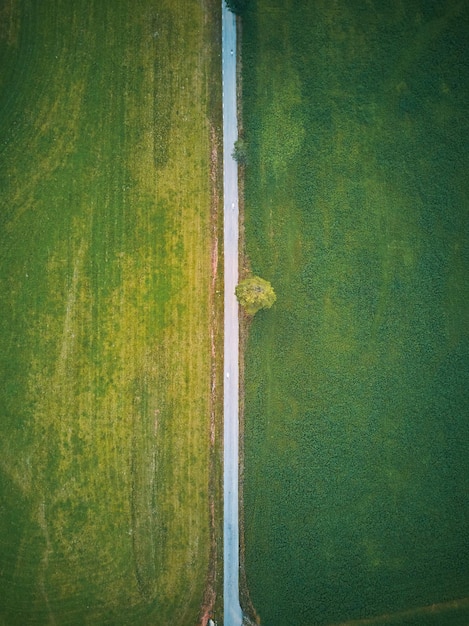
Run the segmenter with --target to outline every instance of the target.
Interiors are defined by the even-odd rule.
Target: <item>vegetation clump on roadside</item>
[[[241,15],[244,13],[248,6],[249,0],[225,0],[227,5],[228,9],[236,15]]]
[[[239,138],[234,144],[234,149],[232,153],[233,160],[236,160],[239,165],[246,165],[248,160],[248,151],[246,142],[243,138]]]
[[[236,295],[239,302],[249,315],[253,315],[261,309],[270,309],[276,300],[276,295],[270,282],[257,276],[253,276],[241,281],[237,286],[235,290]]]

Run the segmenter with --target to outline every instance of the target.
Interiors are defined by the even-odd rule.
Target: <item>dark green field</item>
[[[311,626],[315,624],[469,624],[469,142],[469,8],[466,2],[432,2],[428,0],[360,1],[252,0],[243,21],[243,115],[250,160],[246,169],[246,244],[253,271],[271,281],[279,299],[271,310],[257,314],[251,327],[246,357],[245,473],[246,573],[252,600],[265,626]]]
[[[210,211],[216,201],[217,131],[221,111],[218,56],[220,9],[218,3],[177,0],[0,0],[0,550],[0,625],[195,625],[199,620],[207,577],[216,565],[210,557],[211,529],[209,481],[213,454],[209,436],[214,427],[214,329],[216,267],[212,235],[217,226]]]

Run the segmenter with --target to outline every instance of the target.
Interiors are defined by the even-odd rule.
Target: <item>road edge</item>
[[[239,322],[239,477],[239,551],[239,588],[240,602],[246,623],[258,626],[262,622],[256,611],[250,595],[245,565],[245,526],[244,503],[244,467],[245,403],[245,355],[249,334],[249,330],[253,319],[240,307]],[[238,172],[239,237],[238,241],[239,275],[240,281],[252,274],[250,261],[246,251],[245,230],[245,173],[246,165],[238,163]],[[243,110],[243,59],[242,55],[243,27],[242,17],[237,16],[236,20],[237,34],[237,101],[238,133],[240,137],[244,139]]]

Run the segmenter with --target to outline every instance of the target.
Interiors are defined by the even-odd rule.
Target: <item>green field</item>
[[[0,204],[0,623],[5,626],[35,624],[124,624],[193,625],[198,622],[208,574],[216,567],[210,556],[210,539],[214,532],[209,481],[215,481],[212,438],[216,397],[212,398],[214,351],[217,276],[213,235],[217,230],[217,158],[220,102],[218,49],[220,10],[217,3],[176,0],[74,0],[6,0],[0,3],[0,149],[1,157]]]
[[[272,310],[259,312],[251,325],[246,355],[245,472],[244,494],[247,583],[254,606],[265,626],[311,626],[315,624],[469,624],[469,186],[468,103],[469,93],[469,10],[466,2],[432,2],[428,0],[358,1],[252,0],[243,20],[243,118],[249,157],[246,173],[246,248],[253,272],[271,281],[278,298]]]

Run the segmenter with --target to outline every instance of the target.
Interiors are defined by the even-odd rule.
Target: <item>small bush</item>
[[[253,315],[260,309],[270,308],[276,300],[276,295],[269,281],[256,276],[245,279],[237,285],[235,292],[238,300],[248,314]]]

